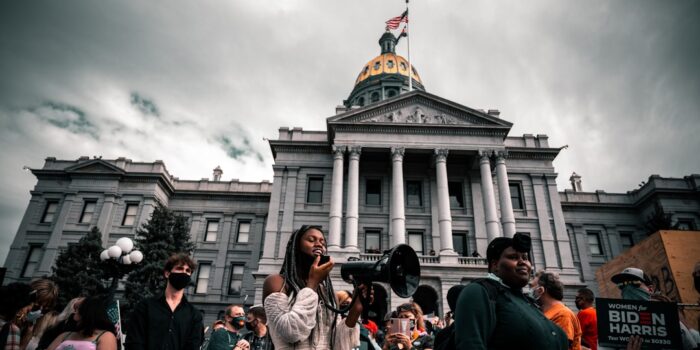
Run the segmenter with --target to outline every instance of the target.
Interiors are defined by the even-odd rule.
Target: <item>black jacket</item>
[[[190,304],[184,296],[179,305],[172,312],[164,297],[164,295],[160,296],[146,299],[137,304],[129,320],[127,327],[125,346],[126,350],[199,350],[202,343],[203,333],[202,314]]]

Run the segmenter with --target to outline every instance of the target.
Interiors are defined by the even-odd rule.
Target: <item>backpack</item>
[[[493,280],[488,278],[481,278],[472,281],[471,283],[478,283],[486,289],[490,301],[495,304],[499,294],[505,290],[505,287]],[[435,343],[434,350],[451,350],[456,349],[455,332],[455,321],[449,326],[445,328],[440,332],[447,332],[446,337],[440,336],[440,343]],[[436,341],[438,340],[436,336]]]

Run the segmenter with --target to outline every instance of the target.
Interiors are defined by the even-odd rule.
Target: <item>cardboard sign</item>
[[[680,329],[677,304],[673,303],[636,301],[629,300],[596,298],[597,321],[599,345],[609,347],[626,347],[631,335],[639,335],[643,340],[643,349],[681,349]]]

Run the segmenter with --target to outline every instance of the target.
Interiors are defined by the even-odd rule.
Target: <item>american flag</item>
[[[394,17],[386,21],[387,28],[392,29],[398,29],[399,26],[401,22],[409,23],[408,22],[408,10],[406,10],[400,16]]]

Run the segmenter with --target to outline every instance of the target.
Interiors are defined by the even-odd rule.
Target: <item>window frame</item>
[[[41,244],[32,243],[28,245],[29,248],[27,252],[20,276],[22,278],[32,278],[38,267],[41,262],[42,254],[41,250],[44,246]],[[27,276],[27,269],[30,263],[34,264],[34,268],[31,275]],[[38,261],[32,262],[30,260],[34,251],[38,251],[37,260]]]
[[[368,206],[381,206],[382,204],[382,179],[380,178],[366,178],[365,181],[365,205]],[[369,183],[371,182],[376,182],[377,185],[378,183],[378,191],[376,194],[378,199],[377,204],[375,204],[369,203],[370,194],[369,190],[370,188]],[[371,195],[375,195],[375,193],[371,193]]]
[[[410,239],[411,236],[416,236],[420,235],[421,239],[421,247],[422,249],[420,251],[411,246],[416,252],[417,255],[425,255],[425,232],[420,230],[407,230],[406,235],[407,239],[407,243],[410,245],[411,240]]]
[[[124,215],[122,221],[122,225],[120,226],[133,226],[136,224],[136,220],[138,216],[138,211],[140,203],[138,202],[126,202],[125,204],[125,208]],[[129,208],[135,208],[135,212],[133,215],[129,215]],[[133,217],[133,221],[129,224],[127,224],[127,218],[130,218],[128,217]]]
[[[309,175],[307,179],[306,204],[323,204],[324,180],[324,175]],[[312,186],[311,188],[312,181],[320,181],[320,190],[312,190]],[[318,201],[311,201],[311,193],[318,193]]]
[[[522,183],[518,182],[509,182],[508,184],[510,192],[510,197],[511,203],[513,210],[525,210],[525,205],[523,196]],[[516,206],[515,200],[517,200],[518,205]],[[513,187],[515,187],[516,191],[513,191]],[[517,196],[513,194],[516,192]]]
[[[364,234],[364,252],[367,253],[375,253],[373,254],[381,253],[382,251],[381,233],[382,231],[381,229],[371,228],[366,228]],[[377,236],[377,241],[378,243],[377,252],[370,252],[368,249],[367,244],[368,240],[367,239],[368,235],[374,235],[376,234]]]
[[[624,231],[620,232],[619,233],[619,237],[621,253],[629,249],[635,245],[633,234],[632,232]],[[628,246],[624,244],[623,243],[623,237],[629,239],[629,244]]]
[[[456,253],[460,256],[465,257],[470,257],[471,253],[469,247],[469,238],[468,240],[469,235],[468,231],[453,231],[452,236],[453,244],[453,248],[455,252]],[[462,238],[463,247],[464,249],[462,254],[460,255],[458,251],[456,250],[454,245],[455,239],[456,236],[461,236]]]
[[[236,242],[238,244],[246,244],[250,243],[250,236],[252,228],[252,221],[250,220],[239,220],[237,225]],[[246,236],[246,241],[242,242],[240,238],[241,236],[241,226],[245,224],[249,225],[248,226],[248,230],[249,231],[245,232]]]
[[[195,289],[194,294],[207,294],[210,280],[211,280],[212,264],[210,261],[204,261],[202,262],[198,262],[197,275],[195,281]],[[199,291],[200,287],[200,282],[205,279],[202,276],[202,270],[206,265],[209,269],[206,279],[206,287],[203,292]]]
[[[424,203],[423,202],[423,182],[419,180],[410,180],[406,181],[406,204],[405,202],[406,207],[423,207]],[[418,203],[417,205],[413,204],[411,204],[409,199],[411,195],[409,192],[409,188],[411,184],[419,186],[418,187],[418,194],[417,192],[418,199]]]
[[[245,275],[245,263],[239,262],[231,262],[230,266],[231,268],[229,274],[229,281],[227,293],[229,295],[238,296],[242,295],[243,280]],[[240,285],[238,292],[232,292],[232,282],[239,281]],[[235,268],[237,267],[241,267],[243,271],[239,274],[234,274]],[[238,280],[233,278],[239,276],[241,277]]]
[[[91,223],[94,218],[94,215],[96,211],[97,205],[97,200],[95,199],[85,199],[84,202],[80,217],[78,223],[84,224],[88,224]],[[93,208],[92,212],[87,212],[88,205],[89,205],[92,204]],[[86,214],[90,214],[90,219],[86,221],[85,216]]]
[[[51,199],[53,200],[47,200],[42,215],[40,223],[49,224],[53,223],[56,217],[58,210],[59,200],[55,200]],[[51,220],[47,222],[47,215],[51,214]],[[49,212],[49,210],[53,205],[53,211]]]
[[[218,234],[221,226],[220,224],[220,220],[216,218],[207,218],[206,221],[205,231],[204,233],[203,242],[216,242],[218,238]],[[210,228],[213,223],[216,223],[216,230],[210,230]],[[210,234],[212,234],[213,232],[213,239],[210,239]]]
[[[450,207],[452,209],[462,209],[466,207],[464,195],[464,185],[462,181],[448,181],[448,195]],[[461,205],[459,206],[452,206],[452,193],[449,189],[454,189],[453,184],[457,184],[459,187],[459,194],[456,198],[456,199],[458,203],[460,198],[461,200]]]
[[[586,231],[587,236],[587,240],[588,252],[593,256],[603,256],[604,254],[603,248],[601,240],[601,232],[599,231]],[[592,244],[590,241],[590,237],[596,237],[597,249],[598,247],[599,253],[594,253],[591,249]]]

